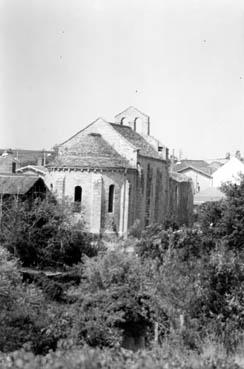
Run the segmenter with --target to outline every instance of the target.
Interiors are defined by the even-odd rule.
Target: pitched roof
[[[176,163],[175,167],[174,165],[174,170],[178,172],[182,172],[189,168],[194,170],[205,175],[211,178],[212,170],[207,162],[203,160],[183,160],[179,163]]]
[[[192,181],[191,178],[190,178],[183,174],[176,172],[170,172],[169,177],[170,175],[170,178],[177,182],[190,182]]]
[[[67,149],[67,151],[55,158],[52,162],[47,165],[49,167],[78,167],[107,168],[130,167],[130,165],[126,158],[122,157],[115,149],[106,142],[100,134],[96,133],[92,133],[80,136],[78,141],[73,145]]]
[[[195,194],[194,197],[194,205],[199,205],[205,202],[209,202],[218,201],[224,198],[225,198],[225,194],[215,187],[210,187],[206,189]]]
[[[133,106],[130,106],[121,112],[115,115],[115,118],[122,115],[133,112],[134,113],[136,113],[145,117],[149,118],[149,116]]]
[[[110,123],[113,128],[126,139],[138,149],[139,149],[139,154],[143,156],[149,157],[162,160],[162,158],[154,148],[138,133],[131,129],[131,127],[119,124],[114,123]]]
[[[0,194],[10,194],[8,195],[17,194],[22,195],[28,192],[38,180],[42,180],[37,176],[33,176],[13,175],[0,175]]]
[[[35,173],[44,174],[48,172],[48,169],[47,168],[43,166],[28,165],[23,167],[22,167],[16,170],[16,173],[22,173],[27,171],[31,171]]]

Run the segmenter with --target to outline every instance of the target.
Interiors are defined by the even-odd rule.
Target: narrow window
[[[137,122],[138,118],[135,118],[134,123],[134,131],[137,131]]]
[[[82,194],[82,190],[81,186],[76,186],[74,190],[74,210],[75,212],[79,212],[81,209]]]
[[[16,173],[16,162],[12,162],[12,173]]]
[[[109,188],[109,192],[108,207],[108,212],[111,213],[113,212],[114,195],[114,185],[110,185]]]

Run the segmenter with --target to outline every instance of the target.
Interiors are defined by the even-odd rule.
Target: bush
[[[58,204],[51,198],[47,198],[43,200],[36,199],[31,205],[29,201],[13,201],[7,205],[5,202],[1,224],[1,237],[2,245],[8,249],[11,253],[21,260],[24,266],[31,266],[43,268],[49,267],[62,268],[66,265],[70,266],[80,261],[83,255],[93,256],[97,254],[97,246],[92,243],[92,237],[85,233],[83,222],[75,224],[72,220],[72,215],[67,204]]]
[[[150,340],[155,321],[160,320],[164,321],[165,317],[160,309],[155,292],[153,276],[153,266],[150,262],[146,263],[142,263],[138,257],[117,251],[110,251],[105,254],[101,254],[96,257],[91,259],[85,258],[84,265],[84,273],[86,280],[81,288],[82,294],[76,306],[77,312],[77,319],[75,323],[77,342],[86,342],[93,346],[113,346],[117,344],[124,344],[129,341],[133,342],[134,347],[144,345],[144,341]]]
[[[230,359],[218,357],[210,359],[197,356],[192,356],[176,351],[168,351],[156,349],[149,351],[143,351],[136,353],[132,353],[125,350],[111,349],[93,349],[86,347],[81,349],[75,348],[67,351],[59,350],[55,352],[51,352],[45,356],[36,356],[23,350],[15,352],[11,354],[0,357],[0,364],[2,369],[16,368],[35,369],[51,369],[55,368],[64,369],[76,369],[80,368],[89,369],[109,369],[113,368],[120,369],[139,369],[143,368],[148,369],[211,369],[242,369],[239,365],[234,362],[234,359]]]
[[[17,262],[5,249],[0,248],[0,323],[0,329],[1,333],[0,338],[0,350],[5,352],[14,350],[20,348],[24,343],[33,341],[40,337],[40,330],[44,327],[47,320],[46,309],[45,311],[46,304],[43,296],[40,290],[33,285],[24,285],[21,281],[21,277],[17,269]]]
[[[222,191],[226,194],[226,199],[218,202],[203,204],[199,210],[199,223],[205,235],[210,237],[217,241],[225,240],[225,246],[237,253],[243,251],[244,241],[244,179],[243,177],[239,185],[235,184],[226,184],[222,186]]]

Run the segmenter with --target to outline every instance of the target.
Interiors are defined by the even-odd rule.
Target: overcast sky
[[[181,150],[186,158],[206,158],[223,157],[226,152],[240,150],[244,155],[244,0],[20,0],[0,0],[0,147],[47,149],[61,142],[100,116],[110,121],[127,106],[134,105],[151,117],[151,133],[171,149]]]

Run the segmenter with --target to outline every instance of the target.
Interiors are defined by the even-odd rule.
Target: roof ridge
[[[57,147],[64,145],[64,144],[72,139],[85,130],[89,127],[96,122],[101,119],[102,120],[107,123],[110,123],[108,122],[102,117],[99,117],[97,118],[89,124],[70,137],[63,142],[56,146],[59,146]]]
[[[133,109],[137,111],[144,116],[148,117],[149,119],[149,116],[145,113],[144,113],[139,109],[132,105],[131,105],[119,113],[115,115],[115,118],[120,115],[124,113],[130,109]]]

